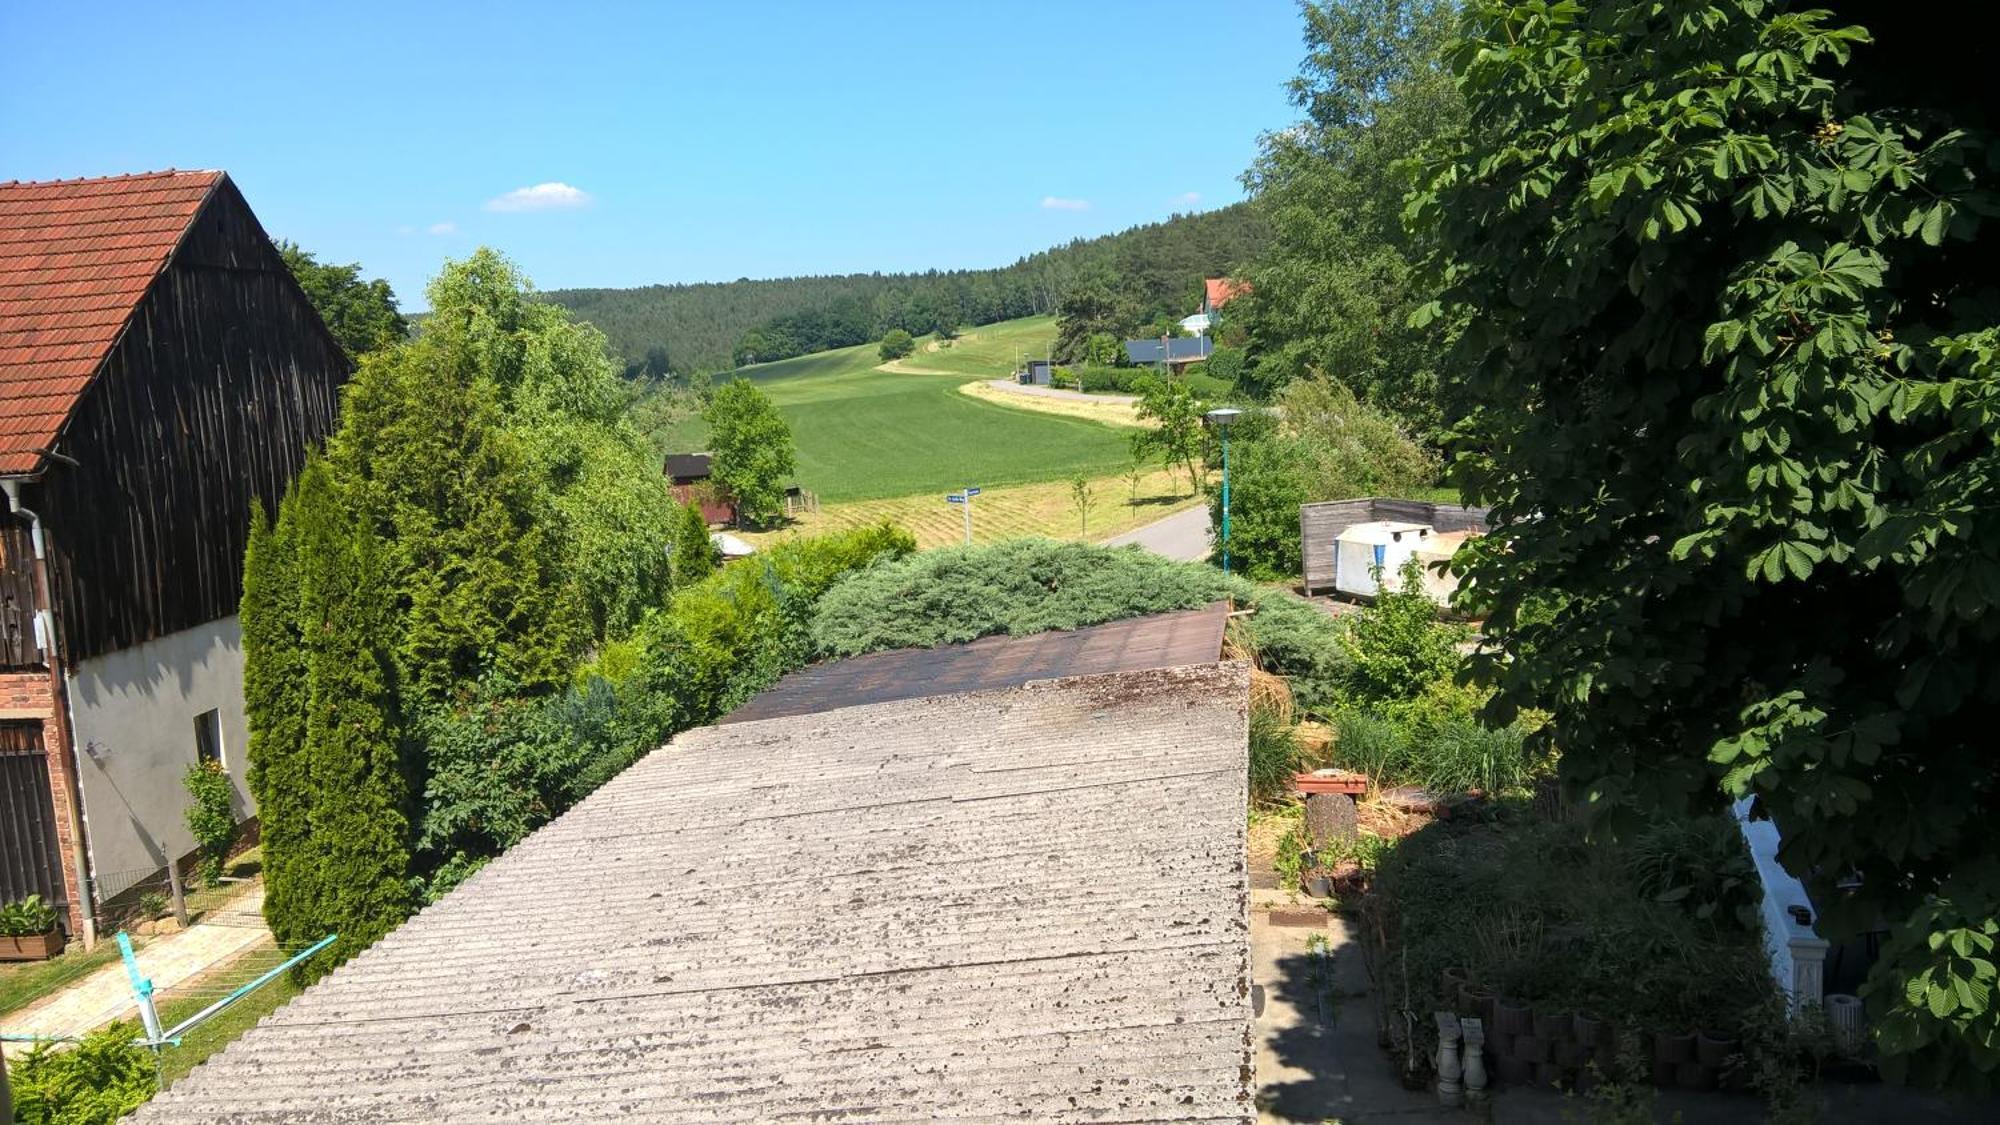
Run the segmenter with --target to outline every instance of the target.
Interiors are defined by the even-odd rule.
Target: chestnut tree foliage
[[[1477,545],[1465,590],[1495,643],[1477,669],[1499,687],[1496,719],[1524,706],[1547,710],[1568,786],[1609,832],[1650,812],[1702,810],[1747,795],[1783,830],[1783,862],[1814,889],[1829,937],[1852,936],[1886,919],[1891,935],[1865,989],[1888,1071],[1923,1082],[1981,1089],[2000,1073],[1994,939],[2000,935],[2000,801],[1991,749],[2000,675],[2000,151],[1974,36],[1955,34],[1920,5],[1850,4],[1835,12],[1761,0],[1474,1],[1448,58],[1470,113],[1463,140],[1432,163],[1408,217],[1437,248],[1430,264],[1439,299],[1417,315],[1462,325],[1454,364],[1470,409],[1457,431],[1454,472],[1469,501],[1493,506],[1499,530]]]

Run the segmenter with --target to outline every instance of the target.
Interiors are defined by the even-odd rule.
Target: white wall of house
[[[247,732],[244,713],[242,644],[238,620],[233,616],[82,662],[67,683],[92,862],[100,902],[163,869],[169,855],[184,856],[196,847],[183,819],[188,800],[182,779],[187,767],[197,760],[197,719],[213,710],[223,760],[235,784],[239,819],[255,812],[247,785]]]

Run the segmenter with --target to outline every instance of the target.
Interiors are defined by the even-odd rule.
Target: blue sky
[[[61,4],[0,3],[0,179],[48,179],[175,167],[227,169],[271,233],[389,279],[410,308],[440,261],[489,243],[512,255],[543,288],[1000,265],[1047,245],[1235,201],[1258,134],[1294,119],[1282,88],[1303,53],[1296,10],[1287,0],[1127,3],[787,3],[454,5],[425,3]]]

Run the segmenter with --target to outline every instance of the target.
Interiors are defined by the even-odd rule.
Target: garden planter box
[[[48,960],[62,951],[65,941],[59,930],[52,930],[46,934],[27,936],[0,936],[0,961],[35,961]]]

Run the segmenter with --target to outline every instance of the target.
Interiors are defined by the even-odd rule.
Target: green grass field
[[[1021,410],[968,397],[956,389],[969,378],[1003,376],[1013,369],[1017,348],[1042,354],[1053,331],[1053,318],[1041,317],[978,327],[951,348],[929,351],[921,344],[905,366],[952,371],[948,374],[879,371],[876,345],[871,344],[743,368],[734,374],[753,380],[768,393],[791,426],[798,449],[798,482],[828,502],[883,498],[959,488],[1063,479],[1079,471],[1095,477],[1118,473],[1129,461],[1129,433],[1087,420]],[[704,449],[705,424],[691,417],[668,430],[664,439],[671,449]]]

